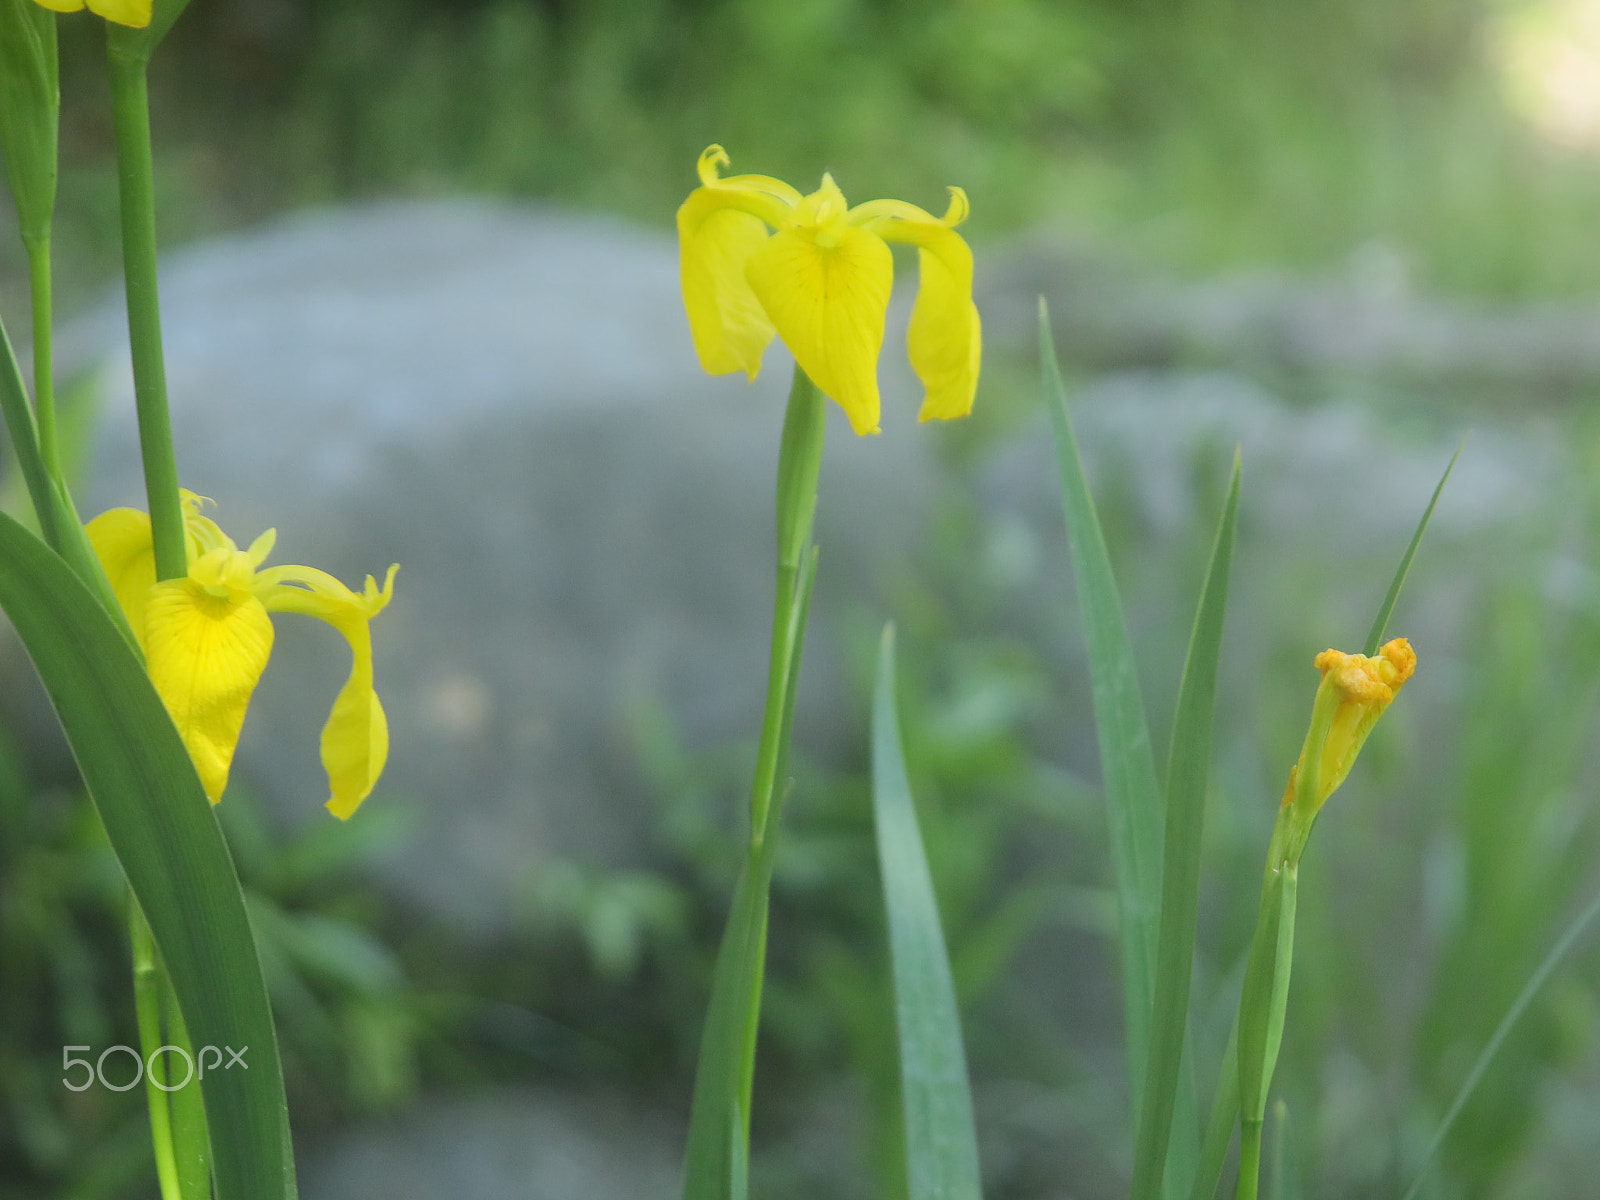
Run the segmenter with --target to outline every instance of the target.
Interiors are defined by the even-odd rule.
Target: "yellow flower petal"
[[[889,241],[918,245],[921,282],[907,337],[910,362],[927,390],[918,420],[959,418],[971,412],[981,361],[981,322],[972,299],[973,260],[969,246],[951,227],[965,220],[969,207],[964,191],[952,187],[950,208],[941,220],[914,206],[896,201],[873,201],[851,210],[849,219]]]
[[[156,580],[150,519],[146,513],[130,508],[117,508],[99,515],[86,525],[86,533],[139,644],[144,647],[145,612],[148,595]]]
[[[143,28],[149,25],[152,17],[153,0],[88,0],[88,7],[97,14],[111,21],[124,25],[137,28]]]
[[[84,6],[84,0],[35,0],[39,5],[56,12],[72,12],[81,10]]]
[[[321,758],[329,779],[331,795],[325,806],[341,820],[348,819],[371,791],[385,767],[389,744],[387,720],[373,685],[370,628],[366,620],[339,622],[353,653],[352,672],[335,701],[321,737]]]
[[[267,663],[273,640],[272,624],[262,603],[247,591],[185,578],[160,582],[149,591],[143,628],[149,675],[173,718],[212,804],[221,798],[251,695]]]
[[[981,361],[981,322],[970,292],[970,281],[964,287],[948,268],[943,257],[926,249],[919,251],[921,281],[908,332],[908,354],[913,367],[926,389],[918,420],[959,418],[969,414],[973,406]]]
[[[321,738],[322,761],[329,778],[331,796],[325,805],[340,819],[347,819],[372,790],[386,763],[389,743],[387,721],[373,686],[373,668],[369,621],[389,603],[396,567],[392,565],[381,589],[369,575],[362,594],[354,593],[337,579],[312,567],[286,566],[264,570],[257,577],[257,593],[267,610],[299,613],[316,617],[337,628],[352,650],[352,670],[335,701]]]
[[[892,256],[883,239],[865,230],[840,223],[819,228],[803,227],[781,230],[749,258],[746,273],[753,291],[796,360],[818,388],[841,405],[857,434],[878,433],[880,404],[876,373],[893,273]]]
[[[761,219],[735,207],[738,197],[717,189],[700,188],[693,192],[678,211],[681,281],[693,339],[703,369],[714,375],[743,370],[751,380],[757,376],[765,349],[774,335],[774,328],[745,279],[745,262],[768,240],[768,229]]]

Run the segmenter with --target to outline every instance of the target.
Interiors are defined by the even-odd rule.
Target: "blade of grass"
[[[97,600],[61,558],[11,518],[0,515],[0,601],[41,676],[66,733],[89,791],[167,967],[194,1044],[247,1049],[248,1070],[210,1071],[200,1084],[209,1122],[218,1200],[288,1200],[296,1194],[287,1113],[274,1027],[245,905],[227,848],[187,753],[138,657]]]
[[[872,734],[873,809],[893,975],[905,1122],[908,1200],[980,1200],[981,1189],[973,1108],[957,1003],[937,903],[906,770],[895,700],[894,625],[888,624],[881,639],[873,707]]]
[[[1440,479],[1414,533],[1368,635],[1363,653],[1369,657],[1377,654],[1388,622],[1393,612],[1412,563],[1439,499],[1463,447],[1458,447]]]
[[[1044,398],[1052,424],[1073,573],[1081,614],[1104,783],[1121,944],[1130,1098],[1135,1117],[1141,1110],[1154,991],[1162,848],[1161,803],[1153,750],[1135,666],[1105,540],[1075,440],[1043,299],[1040,303],[1040,349]]]
[[[1200,862],[1216,688],[1239,503],[1241,456],[1236,449],[1228,490],[1200,597],[1180,685],[1168,767],[1160,921],[1151,1034],[1142,1108],[1136,1140],[1131,1196],[1136,1200],[1155,1200],[1162,1190],[1188,1023],[1188,1007],[1197,924]]]
[[[1536,969],[1513,1002],[1467,1074],[1419,1164],[1412,1184],[1404,1196],[1404,1200],[1415,1200],[1424,1181],[1427,1170],[1460,1113],[1466,1105],[1502,1044],[1535,996],[1573,945],[1600,913],[1600,895],[1597,895],[1566,929]]]

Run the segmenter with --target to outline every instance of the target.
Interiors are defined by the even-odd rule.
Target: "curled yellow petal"
[[[156,579],[150,519],[146,513],[130,508],[116,508],[101,514],[89,522],[84,529],[135,636],[143,648],[147,599]]]
[[[951,188],[951,202],[943,219],[936,219],[917,207],[897,201],[872,201],[851,210],[849,221],[869,229],[885,240],[919,246],[920,286],[908,333],[908,351],[911,364],[926,388],[919,420],[960,418],[971,412],[981,363],[981,322],[972,297],[973,263],[970,247],[951,227],[964,221],[970,209],[963,189]]]
[[[801,227],[780,231],[748,259],[747,274],[752,289],[801,368],[823,392],[842,406],[857,434],[878,433],[880,405],[876,368],[884,333],[884,320],[892,283],[892,255],[883,240],[869,231],[841,223],[821,228]]]
[[[85,7],[84,0],[35,0],[39,5],[56,12],[72,12],[81,10]]]
[[[361,594],[355,593],[331,575],[312,568],[287,565],[259,572],[256,591],[266,609],[314,616],[335,627],[344,636],[352,652],[352,670],[335,701],[321,738],[321,755],[330,786],[329,810],[341,819],[348,819],[371,791],[386,764],[389,742],[387,720],[373,686],[373,668],[369,621],[389,603],[396,567],[392,565],[381,589],[370,575]]]
[[[251,695],[267,663],[274,633],[265,608],[248,590],[186,578],[159,582],[149,592],[143,628],[148,671],[186,746],[212,804],[221,798]]]

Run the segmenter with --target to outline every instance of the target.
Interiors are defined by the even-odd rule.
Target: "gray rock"
[[[383,869],[390,886],[468,932],[490,936],[503,929],[525,873],[546,854],[619,864],[647,859],[653,819],[629,758],[628,716],[638,704],[662,704],[691,746],[755,737],[764,689],[771,604],[773,480],[789,363],[777,344],[758,383],[704,376],[694,358],[678,290],[676,248],[670,236],[598,218],[481,202],[390,203],[300,215],[170,255],[161,280],[179,468],[186,486],[219,501],[212,515],[242,544],[270,525],[280,533],[272,561],[316,565],[353,584],[399,561],[395,601],[374,625],[379,690],[394,734],[389,768],[371,804],[405,809],[413,832]],[[806,744],[824,748],[846,736],[840,660],[831,635],[842,596],[861,598],[881,568],[915,544],[931,476],[929,441],[914,430],[915,385],[894,368],[895,333],[887,340],[884,435],[857,440],[832,412],[817,531],[823,560],[798,724]],[[288,617],[246,725],[234,772],[290,820],[326,819],[316,737],[346,668],[342,641],[330,630]],[[120,502],[142,507],[129,374],[123,349],[108,368],[106,407],[86,513]],[[63,358],[82,362],[126,342],[120,304],[109,303],[62,334]]]
[[[412,832],[381,869],[397,892],[476,936],[502,932],[527,872],[551,854],[615,866],[648,860],[656,821],[630,755],[629,714],[659,704],[693,746],[755,738],[764,679],[770,605],[772,478],[788,367],[778,346],[758,384],[701,374],[686,333],[671,237],[598,217],[454,200],[311,212],[174,253],[164,265],[163,294],[177,448],[186,485],[218,500],[217,519],[242,542],[271,524],[280,530],[274,561],[316,564],[353,583],[400,561],[395,604],[375,623],[379,686],[395,735],[389,770],[372,804],[408,813]],[[1234,628],[1272,611],[1293,612],[1323,644],[1366,620],[1459,432],[1401,437],[1371,405],[1293,409],[1241,372],[1156,366],[1103,373],[1072,398],[1082,444],[1109,514],[1135,522],[1120,559],[1131,622],[1154,638],[1183,635],[1230,448],[1243,444],[1247,483]],[[1056,313],[1081,335],[1088,314],[1115,328],[1137,318],[1251,362],[1261,343],[1284,351],[1284,360],[1374,368],[1402,353],[1426,360],[1430,307],[1378,263],[1343,291],[1345,307],[1311,296],[1284,309],[1300,333],[1266,322],[1266,299],[1228,308],[1217,290],[1106,284],[1101,308],[1080,301],[1098,290],[1057,257],[1032,252],[985,255],[983,303],[995,362],[1014,354],[1038,285],[1070,296]],[[839,617],[869,601],[881,571],[913,554],[940,472],[912,421],[917,391],[893,329],[885,340],[885,435],[857,440],[833,412],[819,521],[823,562],[796,737],[823,754],[856,734],[837,633]],[[994,453],[978,478],[992,568],[1008,574],[1018,630],[1045,654],[1061,654],[1070,595],[1050,440],[1041,417]],[[289,821],[323,819],[316,737],[344,671],[344,650],[333,632],[289,617],[247,724],[235,772]],[[1492,525],[1503,539],[1545,499],[1529,482],[1562,475],[1561,447],[1548,431],[1489,427],[1469,449],[1435,525],[1435,539],[1482,546]],[[126,358],[113,358],[88,512],[112,503],[141,503]],[[84,362],[125,343],[120,305],[111,303],[62,332],[63,358]],[[1449,628],[1465,593],[1419,575],[1406,601],[1436,629]],[[1140,640],[1152,662],[1181,661],[1182,646]]]

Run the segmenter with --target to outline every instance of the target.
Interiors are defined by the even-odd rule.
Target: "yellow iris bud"
[[[1294,806],[1301,820],[1308,822],[1346,778],[1362,746],[1376,722],[1414,672],[1417,658],[1407,639],[1399,638],[1386,643],[1375,658],[1328,649],[1316,656],[1315,665],[1322,675],[1314,704],[1312,719],[1298,762],[1293,769],[1281,805]]]

